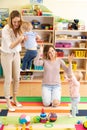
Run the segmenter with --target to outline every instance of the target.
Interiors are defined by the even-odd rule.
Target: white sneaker
[[[69,115],[70,118],[75,118],[76,116],[74,114],[74,116],[70,114]]]
[[[17,107],[23,107],[21,106],[23,105],[18,102],[13,102],[15,101],[12,102],[14,106],[15,105]]]
[[[8,110],[13,112],[14,110],[15,112],[15,109],[11,104],[10,100],[8,98],[7,100],[7,106]]]
[[[18,107],[22,107],[22,104],[18,103],[16,103],[17,108]]]
[[[24,70],[27,71],[31,71],[28,69]]]
[[[20,72],[24,72],[23,71],[20,67]]]
[[[22,107],[22,104],[16,104],[17,107]]]
[[[13,107],[9,107],[8,110],[12,112],[16,111],[15,110],[15,108]]]

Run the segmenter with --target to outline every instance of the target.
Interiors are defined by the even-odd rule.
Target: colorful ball
[[[49,121],[51,122],[55,122],[57,119],[57,114],[55,113],[49,113],[48,118]]]
[[[40,121],[40,116],[34,116],[33,119],[34,124],[35,123],[39,123]]]
[[[20,124],[24,124],[28,125],[30,122],[30,116],[25,116],[27,115],[23,114],[19,117],[19,122]]]

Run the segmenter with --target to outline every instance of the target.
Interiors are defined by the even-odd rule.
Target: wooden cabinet
[[[55,30],[55,47],[57,51],[57,55],[60,57],[62,57],[65,61],[67,64],[67,59],[68,53],[69,55],[72,51],[75,55],[72,65],[73,71],[81,71],[83,74],[83,82],[87,82],[87,31],[81,30]]]

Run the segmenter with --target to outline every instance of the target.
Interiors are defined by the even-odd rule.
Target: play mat
[[[19,101],[23,106],[19,108],[15,107],[16,109],[16,111],[15,112],[11,112],[7,110],[5,99],[0,99],[0,130],[87,130],[87,128],[85,128],[83,127],[83,123],[87,121],[87,101],[82,99],[80,100],[83,102],[80,102],[78,108],[79,106],[79,113],[75,118],[71,117],[69,117],[70,112],[70,108],[71,108],[69,100],[66,99],[66,103],[65,101],[65,97],[62,101],[59,107],[43,107],[43,105],[40,98],[34,98],[24,97],[26,98],[21,97],[23,98],[18,98]],[[45,114],[48,118],[50,113],[54,113],[56,116],[56,120],[54,121],[41,122],[37,121],[41,115],[42,114],[42,110],[44,110],[44,116]],[[27,122],[28,123],[23,123],[23,122],[26,118]],[[21,117],[22,117],[25,116],[25,118],[23,118],[20,122]],[[38,118],[36,121],[36,117]]]

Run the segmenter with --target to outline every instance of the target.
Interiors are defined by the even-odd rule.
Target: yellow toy
[[[84,128],[86,128],[87,130],[87,122],[86,120],[83,124]]]
[[[33,130],[33,127],[31,126],[29,126],[29,130]]]

